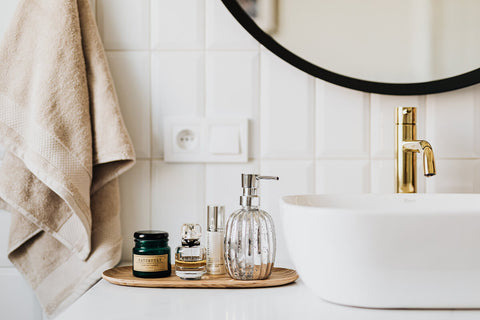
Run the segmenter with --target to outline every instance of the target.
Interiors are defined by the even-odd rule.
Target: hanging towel
[[[55,315],[81,295],[101,277],[101,272],[119,263],[121,252],[118,176],[133,166],[135,159],[133,147],[122,118],[105,54],[88,0],[21,0],[11,25],[0,48],[0,142],[8,150],[0,166],[0,195],[2,206],[12,213],[9,241],[9,258],[31,285],[47,315]]]

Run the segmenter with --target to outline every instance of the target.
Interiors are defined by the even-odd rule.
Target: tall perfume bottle
[[[207,226],[206,241],[207,262],[206,266],[208,275],[220,275],[225,273],[224,252],[224,214],[225,210],[224,206],[215,206],[211,205],[207,207]]]
[[[176,248],[175,257],[175,272],[178,277],[185,280],[196,280],[201,279],[202,275],[206,273],[206,250],[200,245],[201,231],[201,226],[197,224],[184,224],[182,227],[182,246]]]
[[[271,177],[261,176],[254,174],[242,174],[242,182],[243,194],[240,198],[240,202],[241,208],[233,213],[229,218],[226,225],[225,238],[225,261],[228,274],[233,278],[239,280],[252,280],[265,279],[269,277],[272,271],[274,263],[276,250],[276,245],[275,230],[273,220],[269,214],[259,208],[259,197],[257,193],[258,185],[259,180],[278,180],[278,177]]]

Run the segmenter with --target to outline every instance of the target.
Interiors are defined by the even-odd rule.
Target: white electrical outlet
[[[248,162],[248,119],[242,118],[188,118],[172,117],[165,120],[164,131],[164,157],[166,162]]]
[[[176,126],[173,130],[173,146],[175,152],[195,152],[199,148],[201,132],[201,128],[196,126]]]

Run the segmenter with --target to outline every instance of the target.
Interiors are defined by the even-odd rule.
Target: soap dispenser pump
[[[274,224],[273,220],[269,214],[259,208],[260,200],[258,193],[258,184],[260,180],[279,180],[279,177],[265,176],[261,176],[254,174],[242,174],[242,182],[243,194],[240,198],[240,202],[241,208],[230,215],[226,225],[225,236],[225,263],[228,274],[233,278],[239,280],[254,280],[267,279],[270,275],[273,269],[275,259],[276,247],[276,241]]]

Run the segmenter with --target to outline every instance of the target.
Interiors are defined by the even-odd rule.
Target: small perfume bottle
[[[175,272],[178,277],[185,280],[199,280],[206,271],[206,250],[200,245],[201,231],[201,226],[197,224],[184,224],[182,227],[182,246],[176,248],[175,259]]]
[[[224,250],[224,214],[225,210],[224,206],[209,205],[207,208],[207,228],[206,239],[207,264],[206,266],[208,275],[220,275],[225,273]]]

